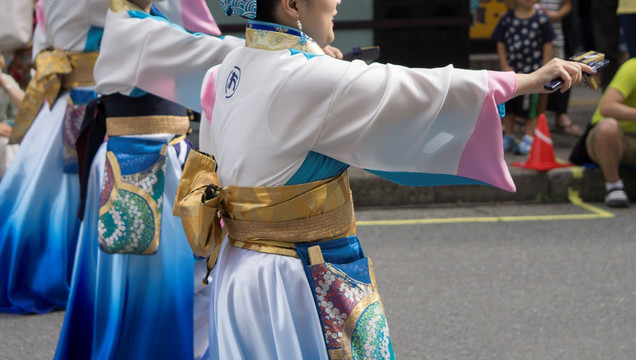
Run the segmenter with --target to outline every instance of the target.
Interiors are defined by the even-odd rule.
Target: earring
[[[301,34],[300,39],[300,41],[299,41],[301,45],[306,45],[308,41],[308,37],[302,30],[302,24],[300,21],[298,15],[297,17],[297,26]]]

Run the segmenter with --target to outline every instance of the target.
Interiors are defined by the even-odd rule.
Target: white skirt
[[[328,359],[324,338],[314,300],[301,260],[292,257],[268,254],[234,247],[226,239],[221,249],[216,266],[212,274],[210,312],[210,358],[215,359]]]

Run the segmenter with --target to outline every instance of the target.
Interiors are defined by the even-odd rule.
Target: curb
[[[350,169],[350,180],[354,203],[356,208],[412,206],[434,204],[453,204],[458,205],[484,203],[556,203],[569,201],[569,189],[576,190],[583,201],[602,202],[605,196],[604,181],[600,169],[574,166],[567,168],[559,168],[544,172],[540,172],[528,169],[511,168],[511,174],[518,190],[512,193],[485,185],[465,185],[421,187],[402,186],[358,169]],[[632,199],[636,199],[636,170],[620,169],[621,177],[624,181],[627,194]]]

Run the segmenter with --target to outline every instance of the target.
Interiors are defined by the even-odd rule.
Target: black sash
[[[132,97],[118,94],[102,95],[88,104],[80,130],[80,134],[76,142],[78,157],[80,188],[80,206],[78,210],[78,217],[83,221],[87,193],[88,181],[92,162],[95,155],[107,135],[106,122],[106,117],[126,117],[162,115],[188,116],[188,110],[180,105],[151,94],[146,94],[139,97]]]

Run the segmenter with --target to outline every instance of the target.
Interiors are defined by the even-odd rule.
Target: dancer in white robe
[[[34,101],[28,88],[15,121],[10,139],[11,143],[21,143],[0,184],[0,311],[15,313],[42,313],[65,307],[67,298],[79,224],[77,209],[79,194],[73,139],[87,102],[94,98],[92,68],[99,46],[108,3],[101,0],[42,0],[37,28],[34,37],[34,52],[50,47],[55,50],[39,52],[34,64],[40,72],[33,77],[40,82],[44,104]],[[56,81],[60,90],[54,90]]]
[[[333,40],[332,22],[339,0],[301,0],[249,1],[222,1],[225,11],[250,18],[246,31],[246,46],[231,52],[222,63],[207,73],[201,92],[202,121],[200,138],[201,150],[216,156],[218,184],[230,189],[221,191],[227,196],[252,190],[263,203],[276,201],[264,195],[270,189],[302,189],[315,183],[327,186],[333,177],[346,184],[342,174],[348,166],[356,166],[406,185],[473,184],[490,184],[509,191],[515,189],[503,158],[500,121],[496,105],[520,94],[543,91],[542,84],[560,76],[565,79],[564,89],[581,80],[580,70],[592,71],[584,65],[555,60],[531,75],[455,69],[451,66],[438,69],[411,69],[400,66],[343,61],[324,56],[321,49]],[[232,229],[237,220],[228,208],[237,205],[226,199],[224,218],[230,236],[223,240],[212,272],[210,318],[210,357],[224,359],[321,359],[363,349],[385,359],[393,356],[384,320],[380,315],[367,324],[361,341],[342,337],[343,333],[322,333],[331,325],[349,324],[328,301],[315,303],[315,299],[324,298],[324,283],[311,285],[306,275],[306,245],[292,244],[299,254],[281,249],[274,250],[264,241],[237,241]],[[348,227],[347,236],[320,242],[325,260],[340,270],[365,259],[353,227]],[[163,91],[157,82],[140,80],[131,85],[188,104],[179,86]],[[138,76],[112,72],[110,79],[112,83],[129,83]],[[320,211],[325,201],[316,200],[305,205]],[[278,207],[263,220],[281,220]],[[348,349],[331,347],[331,339],[348,344]],[[323,310],[331,313],[332,318],[318,316]],[[214,172],[214,163],[208,162],[207,172]],[[337,324],[325,324],[328,319],[337,319]],[[181,181],[186,180],[187,164]],[[365,281],[371,278],[366,269]]]
[[[218,181],[222,187],[232,186],[230,194],[238,187],[272,187],[303,184],[336,176],[351,165],[407,185],[487,183],[512,192],[515,188],[503,158],[500,121],[496,105],[522,93],[543,92],[542,84],[560,76],[567,80],[567,87],[581,80],[581,68],[590,71],[588,67],[556,60],[532,75],[455,69],[451,66],[437,69],[412,69],[395,65],[367,64],[360,61],[347,62],[320,55],[320,49],[333,40],[332,21],[340,0],[276,0],[273,8],[259,9],[265,1],[222,1],[226,11],[263,21],[248,20],[245,47],[229,54],[221,65],[209,71],[202,93],[203,118],[200,142],[201,150],[216,157]],[[338,357],[336,350],[350,351],[356,347],[355,338],[346,346],[347,337],[329,332],[328,320],[337,318],[329,302],[320,304],[321,288],[308,282],[302,261],[297,258],[256,251],[225,238],[212,274],[211,335],[211,357],[236,359],[317,358]],[[357,349],[384,358],[394,357],[386,333],[359,345]],[[332,346],[332,338],[342,339],[343,349]],[[331,309],[333,315],[320,318],[318,313]],[[233,207],[229,199],[223,211]]]
[[[220,34],[204,1],[190,0],[186,6],[198,6],[197,19],[208,16],[208,21],[195,21],[185,16],[177,16],[188,29],[196,29],[196,33],[190,32],[171,22],[148,1],[113,0],[107,16],[100,54],[95,66],[96,88],[101,97],[90,104],[88,114],[96,114],[93,123],[106,122],[109,139],[103,143],[104,135],[94,123],[90,130],[97,153],[85,155],[87,191],[67,310],[55,359],[137,359],[142,358],[205,359],[208,353],[208,319],[209,291],[202,289],[201,280],[206,274],[205,259],[196,259],[189,247],[179,220],[171,214],[181,168],[189,150],[182,136],[189,129],[186,108],[124,84],[110,81],[114,74],[130,74],[132,70],[141,72],[140,78],[160,82],[162,89],[174,93],[186,73],[200,81],[190,91],[196,103],[205,71],[222,60],[229,51],[243,44],[243,40],[231,37],[224,40],[206,34]],[[173,12],[181,0],[169,0],[156,4]],[[153,240],[159,241],[156,249],[140,254],[139,247]],[[127,62],[121,54],[132,54],[134,60]],[[186,8],[177,13],[192,14],[194,10]],[[161,69],[152,68],[157,64],[165,66]]]

